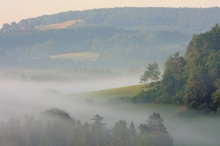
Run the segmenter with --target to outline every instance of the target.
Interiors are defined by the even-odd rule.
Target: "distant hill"
[[[79,25],[88,26],[98,26],[113,27],[131,29],[143,29],[147,30],[152,29],[161,29],[178,31],[192,33],[204,32],[214,25],[216,23],[220,23],[220,8],[217,7],[213,8],[155,8],[151,7],[143,8],[138,8],[127,7],[123,8],[112,8],[98,9],[79,11],[74,11],[64,12],[56,14],[50,15],[44,15],[39,17],[21,20],[20,22],[11,24],[11,29],[28,29],[52,24],[61,23],[68,21],[80,20],[83,22]]]
[[[0,66],[9,67],[19,67],[26,68],[41,67],[52,68],[56,67],[61,68],[70,68],[74,66],[86,68],[88,67],[101,68],[119,69],[129,73],[144,68],[150,62],[157,61],[163,68],[163,63],[168,56],[176,52],[184,53],[189,41],[194,33],[199,32],[203,32],[207,30],[216,23],[220,23],[220,8],[214,8],[128,8],[114,8],[64,12],[57,14],[40,16],[40,17],[25,19],[17,23],[13,22],[10,24],[5,23],[0,31]],[[100,54],[96,61],[74,62],[70,60],[53,60],[49,57],[61,54],[71,54],[81,52],[91,52]]]

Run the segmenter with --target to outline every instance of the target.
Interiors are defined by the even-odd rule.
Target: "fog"
[[[97,109],[97,105],[94,106],[87,103],[85,98],[81,99],[73,96],[71,97],[67,95],[72,94],[94,91],[113,88],[120,87],[137,84],[138,79],[134,77],[128,78],[124,78],[112,80],[89,81],[75,82],[60,82],[56,81],[50,82],[25,81],[8,78],[4,78],[0,77],[0,109],[1,115],[5,115],[0,117],[1,119],[5,119],[8,117],[17,116],[21,116],[24,114],[37,114],[42,111],[48,108],[55,107],[64,109],[75,114],[84,117],[88,117],[80,113],[91,111],[89,112],[94,111],[89,118],[100,111]],[[79,105],[81,104],[87,104],[85,105]],[[89,111],[88,108],[92,108]],[[78,118],[81,119],[81,117]]]
[[[38,117],[40,112],[50,108],[59,108],[64,110],[69,113],[71,117],[79,119],[83,122],[87,121],[91,123],[91,119],[94,115],[98,114],[104,117],[104,122],[111,127],[116,122],[122,119],[127,121],[129,123],[133,121],[136,127],[141,123],[146,123],[147,118],[154,112],[159,112],[162,118],[164,118],[164,123],[176,146],[217,146],[220,142],[219,136],[220,126],[220,118],[217,116],[211,116],[183,117],[179,117],[178,113],[183,112],[185,108],[180,106],[152,104],[135,104],[127,103],[109,104],[107,99],[100,102],[96,98],[80,98],[73,94],[78,93],[118,87],[132,85],[138,83],[138,77],[126,77],[113,80],[90,81],[76,82],[47,82],[25,81],[16,80],[12,79],[0,78],[0,121],[6,121],[12,117],[23,117],[26,113]],[[86,101],[89,99],[90,102]],[[72,96],[68,95],[72,94]]]

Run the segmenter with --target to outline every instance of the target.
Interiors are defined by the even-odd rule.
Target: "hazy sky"
[[[68,11],[73,10],[82,10],[98,8],[121,7],[212,7],[219,6],[220,8],[220,0],[165,0],[76,0],[23,0],[0,0],[1,1],[0,10],[0,27],[1,27],[3,23],[10,23],[14,21],[17,22],[21,20],[22,19],[34,17],[39,16],[46,14],[50,14]]]

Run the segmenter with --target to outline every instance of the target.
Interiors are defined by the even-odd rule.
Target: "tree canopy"
[[[154,102],[169,103],[175,103],[187,105],[188,109],[195,109],[204,112],[218,112],[220,108],[220,92],[219,88],[220,82],[220,62],[219,64],[220,56],[220,28],[218,23],[207,32],[196,35],[194,35],[187,48],[186,53],[184,57],[180,56],[178,52],[173,55],[169,56],[165,63],[165,68],[162,77],[161,81],[157,82],[154,88],[142,93],[134,98],[134,101],[149,101],[149,99]],[[142,75],[143,80],[150,78],[146,78]]]
[[[142,128],[140,132],[136,132],[135,126],[133,122],[128,126],[126,120],[121,120],[113,124],[113,129],[104,125],[107,125],[101,122],[104,118],[96,114],[92,119],[94,123],[89,123],[89,120],[83,123],[79,120],[76,122],[71,122],[74,120],[68,116],[71,120],[65,117],[70,114],[60,109],[55,108],[42,112],[45,116],[49,116],[51,114],[58,117],[54,119],[48,118],[46,121],[41,117],[37,119],[33,116],[26,115],[23,119],[13,118],[7,121],[0,121],[0,142],[2,146],[7,146],[11,145],[16,146],[68,146],[72,145],[77,146],[137,146],[172,146],[173,144],[172,140],[163,124],[163,121],[159,114],[153,114],[149,117],[148,121],[152,121],[151,124],[140,124],[149,128],[145,129]],[[153,124],[156,126],[152,126],[152,122],[156,121],[160,121]],[[64,114],[65,116],[59,116],[62,115]],[[152,127],[157,127],[156,129]]]
[[[159,80],[160,78],[160,70],[158,65],[155,61],[154,63],[148,64],[147,69],[144,73],[145,74],[141,75],[140,80],[141,82],[145,82],[146,83],[150,80],[154,82]]]

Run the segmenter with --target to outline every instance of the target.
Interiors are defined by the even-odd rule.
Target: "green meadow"
[[[147,91],[145,90],[148,90],[148,85],[146,84],[140,84],[136,85],[122,87],[109,89],[107,89],[101,90],[89,92],[82,93],[76,94],[73,95],[77,95],[78,97],[82,97],[99,98],[109,98],[124,97],[133,96],[138,94],[142,91],[141,90]]]

